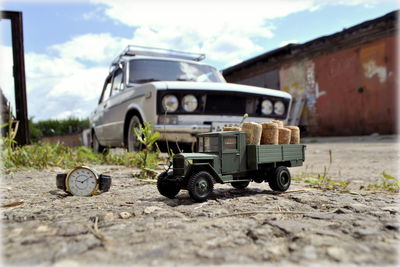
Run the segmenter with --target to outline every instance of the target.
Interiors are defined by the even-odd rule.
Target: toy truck
[[[234,188],[243,189],[247,187],[251,181],[259,183],[264,181],[269,183],[270,188],[275,191],[281,192],[285,191],[289,188],[291,181],[291,177],[288,167],[292,167],[301,166],[305,159],[305,145],[299,144],[271,145],[250,145],[246,144],[246,132],[242,131],[225,131],[221,132],[212,132],[197,135],[197,139],[198,153],[181,153],[174,155],[172,162],[167,170],[160,174],[157,181],[157,187],[161,195],[170,198],[174,198],[182,188],[188,190],[191,198],[198,202],[206,201],[209,196],[213,191],[214,183],[230,183]]]

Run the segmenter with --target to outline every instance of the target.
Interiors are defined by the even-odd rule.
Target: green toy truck
[[[269,183],[270,188],[275,191],[283,192],[289,188],[291,181],[291,177],[288,167],[292,167],[301,166],[305,159],[305,145],[298,144],[276,145],[246,145],[246,133],[243,131],[227,131],[223,132],[213,132],[197,135],[198,153],[182,153],[176,154],[173,158],[171,171],[171,163],[169,168],[158,176],[157,187],[161,195],[170,198],[174,198],[182,188],[188,190],[191,198],[197,202],[201,202],[206,200],[212,192],[214,183],[229,183],[234,187],[238,189],[245,189],[251,181],[259,183],[264,181]]]

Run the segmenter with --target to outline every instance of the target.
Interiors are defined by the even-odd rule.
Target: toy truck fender
[[[223,183],[223,181],[221,177],[209,163],[195,163],[190,166],[189,175],[186,177],[190,177],[192,175],[201,171],[207,171],[213,178],[215,183]]]

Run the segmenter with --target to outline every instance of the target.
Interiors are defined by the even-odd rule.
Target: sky
[[[96,107],[111,61],[129,44],[173,49],[191,52],[201,52],[206,54],[205,62],[221,70],[263,53],[291,43],[303,43],[321,36],[332,34],[360,23],[386,14],[399,8],[399,2],[395,0],[261,0],[232,1],[222,0],[217,1],[173,0],[168,1],[156,0],[72,0],[68,1],[46,0],[12,0],[0,1],[1,10],[23,11],[25,60],[27,84],[28,116],[37,121],[51,119],[61,119],[70,117],[87,118]],[[12,55],[10,21],[0,20],[0,86],[14,107],[14,88],[12,76]]]

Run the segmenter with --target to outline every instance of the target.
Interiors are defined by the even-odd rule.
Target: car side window
[[[237,137],[235,136],[230,136],[228,137],[224,137],[223,142],[223,150],[234,150],[238,149],[237,146]]]
[[[105,101],[110,97],[111,93],[111,78],[108,78],[105,83],[101,97],[99,101],[99,103],[101,103]]]
[[[120,69],[114,73],[114,76],[112,86],[112,90],[111,95],[114,95],[123,90],[123,71]]]

